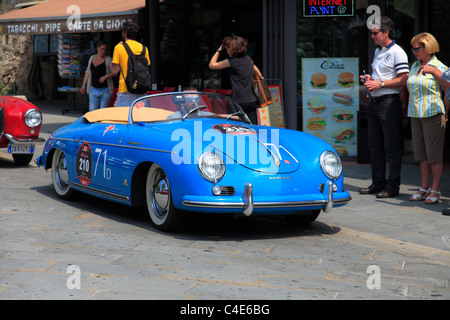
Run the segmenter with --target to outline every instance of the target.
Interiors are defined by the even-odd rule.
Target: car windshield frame
[[[178,92],[160,93],[141,97],[135,100],[130,107],[128,119],[128,124],[172,121],[179,120],[184,121],[191,118],[212,118],[230,120],[251,123],[248,117],[238,103],[234,101],[228,96],[218,94],[193,91]]]

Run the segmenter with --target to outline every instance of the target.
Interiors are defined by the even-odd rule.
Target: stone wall
[[[28,78],[33,62],[33,37],[30,35],[6,35],[0,37],[0,95],[16,93],[19,94],[26,94],[29,90],[29,85]]]
[[[13,93],[22,94],[26,94],[30,89],[28,78],[32,67],[33,59],[33,36],[29,35],[5,35],[0,37],[0,95]],[[16,0],[12,1],[0,1],[0,13],[4,13],[14,9],[14,5],[30,1],[28,0]]]

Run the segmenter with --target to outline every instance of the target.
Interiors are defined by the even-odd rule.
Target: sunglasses
[[[422,48],[424,48],[424,46],[420,46],[418,47],[413,47],[410,49],[414,52],[417,52],[418,51]]]
[[[375,32],[371,32],[372,36],[374,36],[378,35],[381,31],[377,31]]]

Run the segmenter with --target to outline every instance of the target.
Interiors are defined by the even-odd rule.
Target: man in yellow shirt
[[[125,78],[128,70],[128,55],[122,42],[115,46],[112,61],[112,69],[116,74],[120,73],[118,93],[117,94],[117,98],[115,102],[115,107],[126,106],[131,106],[132,102],[145,94],[135,94],[128,92],[125,82]],[[129,21],[125,23],[122,33],[123,41],[127,43],[133,53],[137,55],[141,53],[143,49],[143,45],[135,39],[138,37],[139,26],[134,23]],[[150,65],[149,51],[146,47],[146,57],[148,61],[148,65]]]

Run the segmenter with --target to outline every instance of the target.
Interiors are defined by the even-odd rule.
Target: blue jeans
[[[108,107],[111,99],[112,98],[112,94],[110,92],[108,87],[104,88],[97,88],[93,87],[90,89],[89,96],[89,111],[93,111],[94,110]]]
[[[381,189],[386,189],[393,192],[399,192],[401,179],[402,157],[402,105],[399,95],[386,95],[378,98],[371,98],[369,102],[368,119],[369,147],[371,154],[372,180],[373,185]],[[386,179],[387,166],[385,162],[389,162],[389,174]]]
[[[145,96],[145,94],[135,94],[127,92],[122,92],[124,93],[118,93],[117,96],[115,103],[115,107],[130,107],[135,100],[143,96]]]

